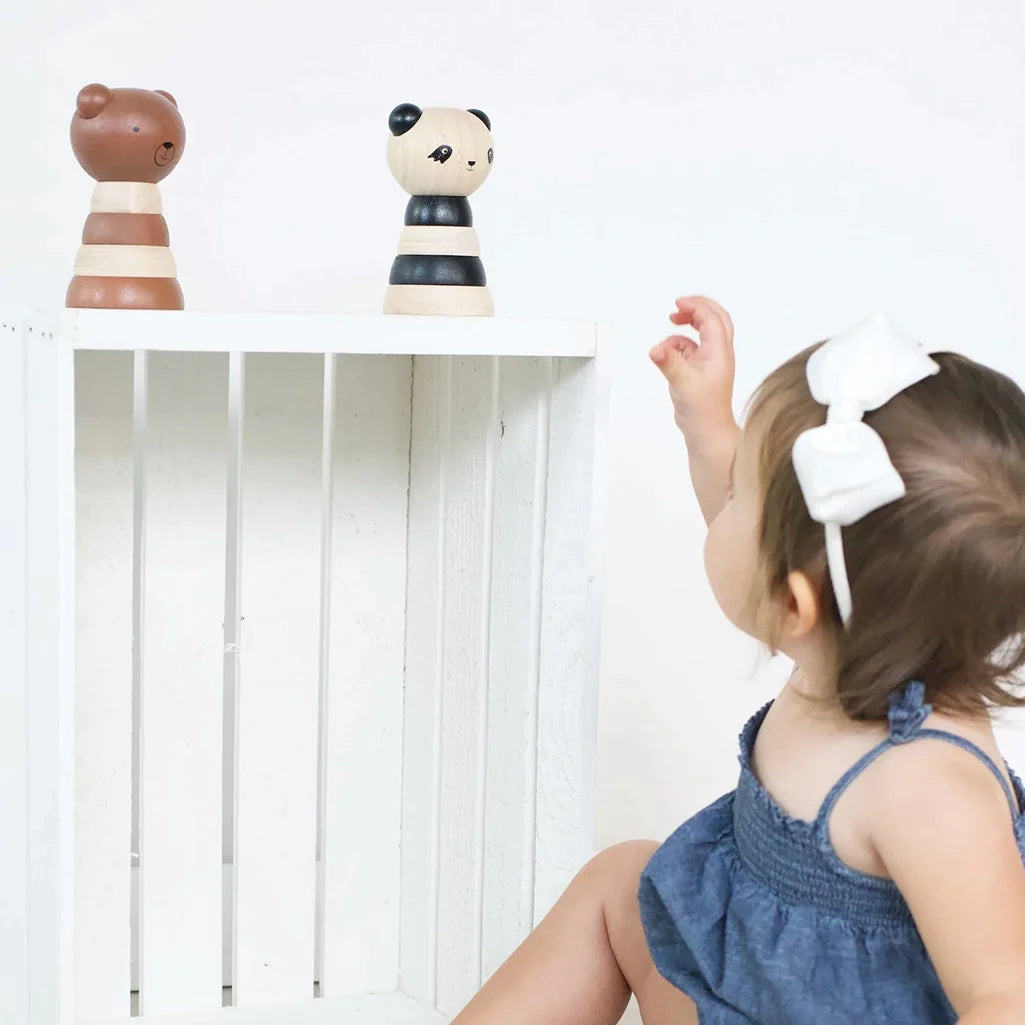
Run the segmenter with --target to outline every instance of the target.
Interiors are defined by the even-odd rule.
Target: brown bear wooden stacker
[[[84,87],[78,95],[70,132],[73,151],[81,166],[97,182],[66,299],[67,307],[178,310],[185,308],[157,186],[179,162],[185,145],[185,127],[174,98],[168,92],[129,88],[110,89],[97,83]]]
[[[421,108],[409,103],[396,107],[389,117],[388,165],[397,182],[410,195],[396,258],[393,262],[383,312],[395,314],[490,315],[494,312],[468,198],[488,178],[494,158],[490,120],[482,111],[451,108]]]

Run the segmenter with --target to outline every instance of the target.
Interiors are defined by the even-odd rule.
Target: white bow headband
[[[844,555],[841,528],[904,496],[906,486],[891,461],[881,437],[862,420],[865,413],[881,407],[906,388],[938,372],[940,367],[918,343],[900,331],[884,317],[877,314],[825,342],[807,361],[807,378],[813,398],[828,408],[825,425],[802,432],[793,446],[792,456],[796,474],[812,519],[825,526],[827,559],[833,590],[845,626],[852,614],[852,600]]]

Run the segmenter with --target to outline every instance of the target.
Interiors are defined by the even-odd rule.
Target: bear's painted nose
[[[168,149],[169,150],[174,148],[173,143],[168,141],[167,141],[162,144],[164,149]]]

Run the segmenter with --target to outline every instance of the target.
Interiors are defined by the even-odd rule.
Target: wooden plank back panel
[[[28,808],[27,711],[28,687],[25,638],[26,622],[26,467],[25,350],[20,318],[5,316],[0,324],[0,474],[12,499],[0,502],[0,780],[0,822],[4,822],[4,841],[0,845],[0,1020],[23,1022],[29,1021],[28,902]]]
[[[222,354],[151,354],[148,360],[145,418],[139,417],[142,478],[141,487],[142,516],[140,712],[141,792],[140,845],[141,896],[140,901],[141,1007],[144,1014],[204,1010],[221,1005],[221,792],[227,454],[227,357]]]
[[[558,359],[553,361],[553,385],[549,426],[548,492],[545,525],[538,720],[538,764],[534,919],[538,922],[550,909],[576,871],[593,851],[593,794],[599,659],[599,569],[596,542],[601,535],[601,502],[597,490],[603,478],[604,395],[598,360]]]
[[[234,1002],[246,1005],[304,999],[313,994],[318,722],[322,567],[322,516],[325,512],[322,478],[323,357],[260,355],[245,358],[240,495],[240,658],[237,684]]]
[[[445,481],[451,398],[451,357],[419,357],[413,360],[413,372],[406,608],[402,823],[400,989],[416,999],[433,1006],[437,995],[437,963],[440,749],[443,667],[441,642],[446,598],[443,590]]]
[[[344,356],[329,364],[333,407],[329,470],[330,504],[330,590],[328,596],[322,792],[323,947],[319,978],[322,996],[392,990],[398,986],[403,684],[407,517],[409,474],[411,359],[387,356]]]
[[[499,427],[497,415],[498,361],[494,358],[457,358],[452,361],[449,437],[444,480],[443,565],[444,616],[442,626],[443,677],[440,746],[440,816],[437,990],[437,1008],[444,1014],[455,1013],[480,985],[480,962],[486,748],[495,455]]]
[[[75,868],[75,980],[76,1016],[81,1022],[128,1015],[130,1007],[130,897],[131,857],[133,630],[133,354],[82,351],[75,355],[76,495]]]
[[[417,358],[414,373],[409,522],[402,874],[402,987],[447,1014],[454,1013],[523,938],[591,852],[591,787],[597,681],[597,616],[595,559],[597,431],[601,429],[597,374],[590,360]]]
[[[493,537],[494,547],[491,599],[483,894],[482,975],[486,980],[522,940],[533,924],[534,830],[536,817],[537,715],[544,529],[547,490],[548,426],[551,380],[551,360],[510,357],[502,360],[498,411],[500,427],[495,472]]]

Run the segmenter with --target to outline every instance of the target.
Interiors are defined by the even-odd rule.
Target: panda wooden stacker
[[[184,306],[157,183],[163,180],[178,164],[185,145],[185,127],[173,96],[163,90],[113,89],[94,83],[80,90],[70,132],[73,151],[84,170],[97,181],[66,298],[67,307],[179,310]]]
[[[411,195],[384,303],[384,313],[407,314],[488,316],[494,313],[468,199],[487,178],[494,160],[489,118],[482,111],[453,108],[423,108],[404,103],[393,110],[389,118],[388,165],[398,184]]]

